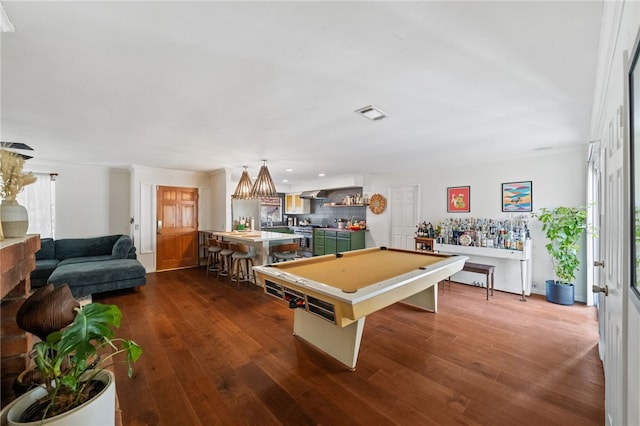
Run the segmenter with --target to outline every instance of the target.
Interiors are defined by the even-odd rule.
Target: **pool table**
[[[257,277],[263,284],[265,293],[289,303],[294,312],[294,334],[327,353],[353,370],[356,364],[366,316],[397,302],[406,302],[432,312],[437,312],[437,283],[462,269],[467,257],[382,247],[376,247],[254,267]]]

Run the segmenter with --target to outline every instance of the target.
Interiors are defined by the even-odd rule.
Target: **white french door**
[[[624,151],[621,141],[614,139],[609,141],[606,153],[606,178],[604,227],[602,231],[601,258],[604,263],[603,271],[604,285],[607,290],[607,296],[599,292],[600,321],[605,322],[601,327],[604,346],[601,350],[603,357],[605,380],[605,402],[606,424],[612,426],[622,425],[624,416],[624,369],[625,355],[623,342],[625,331],[623,325],[623,311],[624,275],[623,268],[628,263],[623,260],[625,255],[624,244],[627,240],[626,236],[624,206],[628,203],[624,202],[625,187],[624,182]]]

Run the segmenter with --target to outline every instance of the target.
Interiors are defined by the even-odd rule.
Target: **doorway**
[[[391,223],[391,245],[395,248],[408,249],[415,250],[415,236],[416,226],[419,222],[418,201],[418,185],[408,185],[410,186],[395,187],[391,189],[390,199]]]
[[[198,188],[158,186],[157,190],[156,257],[156,270],[159,271],[198,266]]]

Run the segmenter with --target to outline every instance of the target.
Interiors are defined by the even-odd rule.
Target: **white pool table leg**
[[[355,368],[364,327],[365,317],[361,318],[345,327],[341,328],[325,320],[302,309],[296,309],[294,315],[294,335],[296,335],[330,355],[347,366],[353,371]]]
[[[402,300],[402,302],[417,306],[428,311],[433,312],[437,312],[437,303],[438,285],[436,282],[434,285],[420,292],[406,298]]]

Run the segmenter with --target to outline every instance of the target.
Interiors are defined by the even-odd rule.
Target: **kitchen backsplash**
[[[337,227],[336,221],[340,219],[346,219],[350,220],[355,217],[359,221],[366,220],[366,216],[367,206],[330,206],[331,199],[312,199],[311,202],[310,214],[302,214],[284,215],[286,216],[297,217],[299,221],[304,219],[308,219],[312,225],[326,226],[333,227]]]

